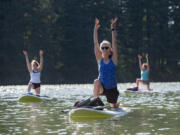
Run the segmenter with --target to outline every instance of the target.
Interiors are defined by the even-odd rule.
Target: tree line
[[[27,50],[30,58],[39,60],[39,55],[38,53],[40,49],[44,50],[44,68],[42,74],[42,83],[49,84],[74,83],[92,83],[94,79],[98,77],[98,70],[93,49],[93,33],[94,21],[96,17],[100,20],[101,27],[99,31],[99,41],[105,39],[111,41],[111,37],[110,20],[115,17],[118,17],[118,22],[116,27],[118,44],[118,61],[117,76],[118,82],[131,82],[141,75],[138,66],[137,54],[145,55],[147,52],[149,55],[151,72],[150,73],[150,77],[151,81],[180,81],[180,15],[180,2],[177,0],[107,0],[24,0],[17,1],[13,0],[0,0],[0,60],[1,64],[0,69],[0,84],[27,84],[29,80],[29,74],[27,70],[22,50]]]

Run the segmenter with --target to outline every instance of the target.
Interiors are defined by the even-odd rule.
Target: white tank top
[[[31,77],[30,82],[33,83],[41,83],[40,78],[40,71],[31,71],[30,74],[30,79]]]

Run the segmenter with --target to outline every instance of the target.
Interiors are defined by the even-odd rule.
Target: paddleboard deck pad
[[[123,116],[130,112],[130,109],[129,109],[125,107],[121,107],[115,110],[109,110],[107,109],[99,110],[91,108],[80,108],[72,109],[69,113],[70,117],[73,118],[77,118],[92,119],[96,119],[109,118],[115,116]]]

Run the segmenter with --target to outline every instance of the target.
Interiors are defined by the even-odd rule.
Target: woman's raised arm
[[[32,71],[30,61],[29,63],[29,59],[28,56],[27,51],[23,50],[23,54],[25,55],[26,63],[28,70],[30,73]]]
[[[39,70],[42,71],[43,67],[43,50],[40,50],[39,54],[40,56],[40,66]]]
[[[117,65],[118,51],[117,46],[116,33],[115,26],[118,19],[119,18],[116,18],[112,20],[111,23],[112,38],[112,49],[113,53],[112,58],[114,63]]]
[[[99,21],[96,17],[95,22],[94,31],[93,35],[94,43],[94,51],[98,65],[100,61],[102,59],[102,55],[100,49],[98,39],[98,30],[100,26],[99,23]]]
[[[141,61],[142,57],[139,53],[138,55],[139,65],[140,70],[142,70],[142,62]]]
[[[146,54],[146,56],[147,68],[148,72],[150,70],[149,61],[148,54]]]

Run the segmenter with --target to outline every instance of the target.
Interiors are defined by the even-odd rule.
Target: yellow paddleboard
[[[123,107],[121,107],[116,110],[107,110],[109,109],[98,110],[91,108],[80,108],[72,109],[69,113],[69,114],[72,119],[75,118],[91,119],[100,119],[109,118],[117,115],[118,116],[122,116],[130,112],[130,109]]]
[[[41,102],[44,100],[40,97],[39,97],[32,95],[25,95],[21,96],[18,100],[20,102]]]

